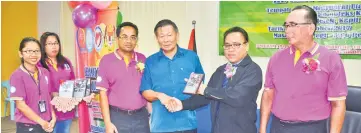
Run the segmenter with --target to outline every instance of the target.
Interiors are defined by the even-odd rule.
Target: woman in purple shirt
[[[42,46],[41,53],[42,55],[41,60],[39,65],[45,68],[45,69],[49,70],[50,74],[50,81],[52,84],[50,91],[53,97],[58,96],[59,92],[59,87],[61,83],[67,80],[73,80],[75,79],[74,70],[70,61],[61,54],[61,45],[59,37],[56,33],[48,32],[44,32],[40,38],[40,42]],[[70,128],[72,121],[72,120],[75,116],[75,109],[65,113],[59,111],[55,111],[58,121],[57,121],[54,129],[54,133],[70,133]]]
[[[48,91],[51,83],[49,81],[49,73],[46,69],[35,66],[39,61],[41,57],[40,50],[41,47],[39,41],[31,37],[27,37],[21,41],[19,50],[19,54],[22,63],[20,67],[13,72],[10,78],[10,83],[11,87],[10,90],[11,94],[10,95],[11,99],[15,101],[16,105],[15,119],[16,123],[16,133],[39,133],[52,132],[56,119],[54,111],[50,103],[51,98]]]

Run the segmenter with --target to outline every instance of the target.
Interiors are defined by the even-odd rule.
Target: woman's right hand
[[[117,129],[114,124],[110,122],[110,123],[105,125],[106,131],[106,133],[118,133]]]
[[[54,129],[50,127],[50,123],[44,120],[41,120],[41,122],[39,122],[39,126],[40,124],[42,128],[47,132],[52,132],[53,130]]]

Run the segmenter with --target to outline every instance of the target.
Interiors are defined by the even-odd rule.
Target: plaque
[[[187,83],[184,89],[183,93],[190,94],[196,94],[202,81],[204,74],[191,73],[191,74],[188,79]]]
[[[60,85],[59,92],[59,96],[62,97],[71,98],[73,97],[74,89],[74,81],[70,80],[64,82]]]
[[[77,79],[76,81],[75,79],[74,89],[74,93],[73,97],[76,98],[82,98],[86,96],[87,94],[87,90],[89,90],[90,89],[88,83],[89,80],[87,79]],[[90,94],[89,91],[88,94]]]

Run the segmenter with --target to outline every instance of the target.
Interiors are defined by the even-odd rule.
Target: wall
[[[60,37],[62,45],[62,51],[64,56],[68,57],[73,64],[73,65],[77,64],[74,62],[76,61],[75,54],[75,28],[74,24],[72,20],[72,11],[69,7],[66,1],[62,1],[60,5]]]
[[[20,59],[18,53],[18,51],[21,39],[25,37],[38,37],[37,32],[37,21],[38,17],[37,12],[37,2],[1,2],[2,9],[1,16],[2,21],[1,26],[2,28],[1,33],[1,39],[2,37],[1,44],[2,56],[1,60],[2,66],[2,74],[1,76],[2,80],[8,80],[11,74],[20,64]]]
[[[38,16],[39,16],[37,21],[38,27],[38,34],[39,40],[42,34],[43,33],[48,31],[50,32],[54,32],[58,34],[60,33],[60,28],[61,16],[60,18],[61,10],[61,2],[59,1],[39,1],[38,4]]]
[[[8,1],[6,2],[1,2],[1,28],[2,26],[1,33],[1,65],[1,81],[9,80],[10,76],[14,70],[20,66],[20,59],[18,53],[20,42],[24,37],[33,37],[38,38],[37,31],[37,22],[38,18],[37,9],[38,7],[37,2],[12,2]],[[4,109],[4,107],[3,98],[2,99],[1,105]],[[2,110],[2,117],[3,115],[3,110]]]
[[[123,16],[123,21],[130,21],[136,24],[140,30],[138,43],[139,45],[138,50],[148,56],[158,51],[159,49],[153,30],[154,27],[158,21],[165,18],[173,20],[178,26],[180,34],[180,38],[179,45],[184,48],[187,48],[188,43],[192,26],[192,21],[196,19],[196,37],[198,52],[203,66],[206,73],[206,83],[211,75],[219,65],[224,64],[226,61],[224,57],[218,55],[218,26],[219,18],[218,14],[219,10],[219,2],[195,2],[191,1],[183,2],[138,2],[122,1],[118,3]],[[361,60],[344,60],[344,62],[347,78],[348,85],[356,85],[361,86]],[[61,25],[61,29],[71,29],[73,25],[68,21],[72,21],[69,12],[66,2],[62,2],[63,10],[67,10],[63,15],[63,20],[67,23]],[[260,65],[264,74],[269,58],[267,57],[251,57],[255,62]],[[74,38],[74,32],[63,31],[62,38],[67,38],[71,39]],[[74,43],[68,43],[63,47],[66,49],[73,49]],[[72,57],[76,54],[68,52],[68,57]],[[67,41],[73,41],[72,39]]]

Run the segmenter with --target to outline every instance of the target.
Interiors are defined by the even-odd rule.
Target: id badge
[[[39,101],[38,105],[39,107],[39,111],[42,113],[46,112],[46,102],[44,100],[40,100],[42,101]]]

